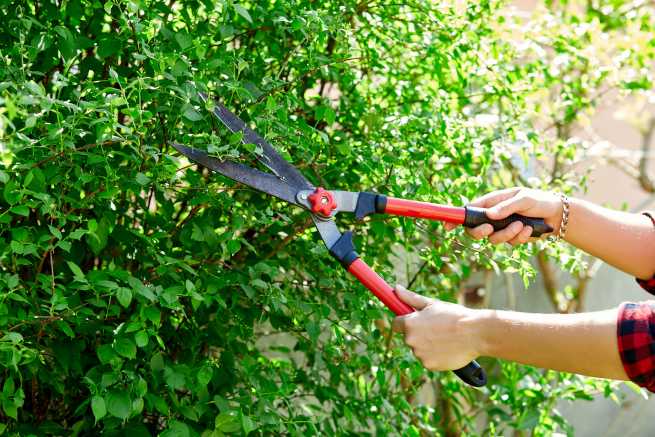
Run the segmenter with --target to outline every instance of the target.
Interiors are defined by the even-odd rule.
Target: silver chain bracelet
[[[568,197],[562,193],[558,193],[559,196],[563,205],[562,218],[558,234],[556,240],[563,240],[566,234],[568,222],[569,221],[570,203]]]

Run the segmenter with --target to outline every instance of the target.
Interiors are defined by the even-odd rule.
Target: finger
[[[393,319],[392,324],[392,332],[405,333],[406,321],[404,316],[400,316]]]
[[[473,228],[467,229],[467,233],[473,238],[477,240],[487,237],[492,234],[494,230],[491,224],[483,224]]]
[[[498,244],[502,243],[507,242],[514,238],[521,232],[523,228],[523,224],[519,221],[515,221],[505,228],[492,234],[489,238],[489,241],[494,244]]]
[[[491,192],[484,195],[472,201],[469,205],[477,207],[488,208],[492,207],[498,203],[515,196],[521,188],[515,187],[513,188],[505,189]]]
[[[452,223],[445,222],[444,225],[445,229],[449,231],[453,230],[454,229],[459,225]]]
[[[398,297],[404,302],[416,309],[421,310],[432,302],[432,300],[426,297],[413,292],[406,289],[400,285],[396,285],[395,290]]]
[[[505,218],[514,213],[525,210],[533,206],[535,202],[534,199],[527,197],[512,197],[501,202],[490,208],[485,212],[490,219],[496,220]]]
[[[401,333],[405,333],[407,329],[408,323],[411,318],[415,317],[419,314],[415,312],[403,316],[399,316],[395,318],[392,322],[392,331]]]
[[[531,226],[524,226],[517,236],[510,240],[509,243],[513,246],[526,243],[529,241],[531,235],[533,230]]]

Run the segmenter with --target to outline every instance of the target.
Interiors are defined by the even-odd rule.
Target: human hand
[[[562,216],[562,202],[558,196],[550,192],[518,187],[491,192],[471,202],[471,206],[487,208],[486,212],[488,217],[495,220],[505,218],[514,213],[530,217],[543,218],[546,224],[551,225],[554,234],[558,234]],[[521,222],[515,221],[504,229],[495,232],[490,224],[484,224],[471,229],[467,229],[467,233],[475,239],[481,239],[489,236],[489,241],[494,244],[507,243],[514,245],[526,243],[531,240],[532,227],[524,226]],[[453,230],[457,225],[446,223],[446,229]]]
[[[404,333],[406,344],[411,347],[415,355],[428,370],[450,370],[462,368],[478,356],[481,349],[481,338],[477,332],[481,311],[467,308],[463,306],[433,299],[408,291],[404,287],[397,285],[395,291],[400,299],[417,310],[413,313],[395,318],[392,325],[393,331]]]

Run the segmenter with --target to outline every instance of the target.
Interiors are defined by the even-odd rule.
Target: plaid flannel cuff
[[[617,326],[618,348],[622,363],[626,373],[630,380],[654,393],[655,390],[655,301],[648,301],[638,303],[626,302],[619,307]]]

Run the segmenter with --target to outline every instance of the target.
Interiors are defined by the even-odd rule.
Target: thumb
[[[485,212],[490,219],[497,220],[502,219],[507,217],[514,213],[526,210],[532,206],[533,206],[534,201],[527,197],[512,197],[501,202],[490,208]]]
[[[416,309],[420,310],[432,303],[431,299],[408,290],[401,285],[396,285],[395,290],[398,297],[404,302]]]

